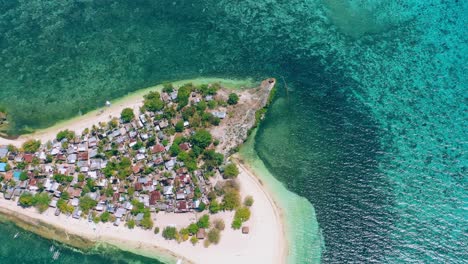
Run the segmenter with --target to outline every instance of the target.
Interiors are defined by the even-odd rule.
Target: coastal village
[[[24,142],[20,149],[12,145],[0,146],[0,189],[5,199],[17,202],[22,207],[36,207],[40,213],[52,209],[55,215],[65,214],[76,219],[86,219],[91,222],[111,222],[114,226],[124,225],[131,229],[137,226],[144,229],[152,229],[159,234],[159,228],[166,239],[189,240],[194,244],[208,236],[209,215],[225,210],[236,211],[231,227],[247,234],[250,228],[243,223],[251,217],[249,208],[253,203],[252,198],[247,196],[242,200],[239,193],[239,185],[236,181],[238,167],[228,159],[242,143],[261,118],[271,98],[275,79],[268,79],[258,88],[242,93],[222,88],[218,83],[195,86],[189,83],[176,88],[171,84],[166,84],[161,92],[154,91],[144,96],[144,104],[138,109],[124,108],[120,116],[86,129],[79,134],[68,130],[59,131],[55,139],[45,142],[32,139]],[[158,212],[180,214],[199,211],[203,216],[188,227],[176,231],[174,227],[160,227],[151,215]],[[212,223],[210,231],[218,229],[218,240],[220,231],[224,229],[224,223]]]

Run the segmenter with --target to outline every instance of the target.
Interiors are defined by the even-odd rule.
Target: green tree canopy
[[[242,225],[242,221],[240,219],[236,218],[234,218],[234,219],[231,226],[234,229],[240,229]]]
[[[30,153],[34,153],[40,148],[41,142],[42,141],[38,140],[31,139],[26,141],[25,141],[22,146],[24,152]]]
[[[231,189],[229,189],[225,194],[223,198],[223,208],[226,210],[232,210],[236,208],[241,205],[240,199],[240,195],[238,191]]]
[[[238,168],[237,168],[236,164],[232,163],[227,164],[224,169],[224,174],[225,178],[234,178],[238,176],[239,172]]]
[[[178,109],[181,109],[187,105],[188,105],[190,94],[192,90],[192,84],[188,83],[190,84],[185,84],[181,87],[178,89],[177,98],[178,105]]]
[[[173,84],[171,83],[163,83],[163,92],[170,93],[172,93],[174,90]]]
[[[79,205],[79,206],[84,213],[88,213],[90,209],[94,208],[97,204],[97,202],[88,196],[87,195],[80,198]]]
[[[19,177],[20,181],[24,181],[28,179],[29,178],[27,174],[28,173],[22,172],[21,172]]]
[[[217,200],[214,200],[210,202],[209,209],[210,213],[215,214],[220,211],[221,207],[219,203],[218,204]]]
[[[248,220],[249,220],[251,213],[249,208],[247,207],[240,207],[242,208],[238,208],[235,213],[235,218],[237,218],[244,222]]]
[[[135,115],[132,109],[130,108],[124,108],[121,113],[121,120],[125,123],[131,122],[134,119]]]
[[[74,131],[71,131],[67,129],[65,130],[63,130],[57,133],[56,137],[57,141],[61,141],[66,138],[68,140],[72,140],[76,136]]]
[[[172,240],[176,238],[177,232],[177,228],[168,226],[164,228],[162,234],[163,237],[168,240]]]
[[[198,220],[197,224],[199,228],[209,228],[210,226],[209,215],[206,214],[204,215]]]
[[[156,112],[162,110],[164,107],[164,103],[161,99],[159,92],[153,91],[144,96],[144,107],[148,110],[154,112]]]
[[[189,228],[187,228],[189,232],[193,235],[194,235],[198,232],[199,228],[197,224],[196,223],[192,223],[187,227]]]
[[[19,200],[19,204],[23,207],[29,207],[33,205],[33,196],[32,194],[28,192],[24,192],[20,197]]]
[[[197,130],[190,140],[193,145],[198,147],[202,149],[204,149],[209,146],[212,140],[212,136],[209,131],[208,131],[204,129],[199,129],[201,130]]]
[[[182,121],[178,121],[175,126],[175,131],[178,132],[182,132],[184,129],[184,122]]]
[[[35,206],[39,211],[41,213],[48,209],[51,199],[47,192],[41,192],[43,193],[36,194],[33,198],[33,203]]]
[[[105,212],[101,214],[100,219],[101,221],[105,223],[106,222],[108,222],[110,217],[110,213],[109,212]]]

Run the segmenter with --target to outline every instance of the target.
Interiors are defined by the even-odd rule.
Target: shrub
[[[242,225],[242,221],[240,219],[236,218],[234,218],[234,219],[231,226],[232,228],[238,230],[236,229],[240,229]]]
[[[165,239],[169,240],[172,240],[176,238],[177,232],[177,231],[175,227],[171,227],[167,226],[168,227],[165,227],[162,233],[162,235]]]
[[[41,213],[47,210],[51,201],[51,199],[47,193],[43,192],[43,193],[36,194],[33,198],[33,203],[35,206],[39,211]]]
[[[214,228],[215,228],[221,231],[225,229],[225,225],[224,220],[220,219],[215,219],[213,222],[213,224]]]
[[[223,198],[223,208],[226,210],[232,210],[240,206],[240,195],[238,191],[231,189],[225,193],[225,194]]]
[[[197,224],[199,228],[209,228],[210,224],[209,219],[209,215],[206,214],[204,215],[198,220]]]
[[[28,192],[24,192],[20,197],[19,200],[19,204],[23,207],[29,207],[33,205],[33,196],[32,194]]]
[[[134,219],[130,219],[126,224],[129,229],[133,229],[134,228],[136,224]]]
[[[151,220],[151,216],[149,212],[147,212],[144,217],[141,221],[140,224],[142,228],[146,229],[150,229],[152,228],[154,224],[152,218]]]
[[[106,212],[102,213],[100,217],[102,222],[104,222],[104,223],[109,221],[110,215],[110,213],[109,212]]]
[[[197,224],[193,223],[191,223],[187,228],[190,234],[194,235],[198,232],[199,228]]]
[[[239,100],[239,96],[235,93],[230,93],[229,96],[227,103],[231,105],[233,105],[237,104]]]
[[[254,201],[253,197],[250,195],[248,196],[246,196],[244,200],[244,206],[245,206],[249,207],[253,205]]]
[[[221,209],[219,203],[218,204],[217,200],[213,200],[213,202],[212,200],[209,206],[209,210],[211,214],[216,214]]]
[[[210,246],[211,242],[207,239],[205,239],[203,245],[204,243],[204,247],[207,248]]]
[[[239,219],[243,222],[249,220],[251,213],[249,208],[247,207],[241,207],[236,210],[235,215],[234,217]]]
[[[189,230],[186,228],[182,228],[184,229],[181,229],[179,233],[180,235],[181,240],[183,241],[187,241],[189,237]]]
[[[221,235],[220,234],[220,230],[216,229],[211,229],[208,233],[207,235],[208,239],[211,243],[218,244],[220,240]]]
[[[197,237],[195,236],[197,235],[195,235],[191,237],[190,242],[194,245],[196,245],[198,242],[199,241]]]
[[[158,234],[160,232],[160,228],[159,227],[155,227],[154,230],[154,234]]]

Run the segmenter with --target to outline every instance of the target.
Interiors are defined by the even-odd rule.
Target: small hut
[[[249,227],[245,226],[243,227],[242,228],[242,233],[244,234],[248,234],[249,232]]]
[[[197,233],[197,239],[204,239],[205,237],[205,229],[201,228],[200,228]]]

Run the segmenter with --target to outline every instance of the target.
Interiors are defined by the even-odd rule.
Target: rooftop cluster
[[[161,93],[154,91],[144,96],[144,103],[138,111],[129,108],[123,109],[120,117],[84,130],[80,135],[68,130],[60,131],[54,140],[43,143],[36,140],[26,141],[20,149],[11,146],[0,146],[0,187],[5,199],[16,200],[21,207],[35,206],[41,213],[51,207],[55,209],[55,215],[66,214],[78,219],[83,217],[96,222],[112,222],[115,226],[124,222],[130,229],[137,225],[150,230],[154,224],[150,213],[161,211],[177,213],[208,210],[211,214],[224,210],[242,210],[231,226],[238,229],[246,217],[245,207],[241,207],[239,187],[235,179],[239,172],[235,164],[226,162],[224,155],[215,151],[219,141],[209,133],[211,127],[218,126],[227,116],[228,106],[238,104],[239,96],[232,92],[227,99],[218,97],[219,84],[197,86],[186,84],[178,88],[166,83]],[[198,223],[196,233],[193,225],[189,232],[174,230],[179,235],[190,234],[201,239],[205,226]],[[168,239],[176,237],[165,234]]]

